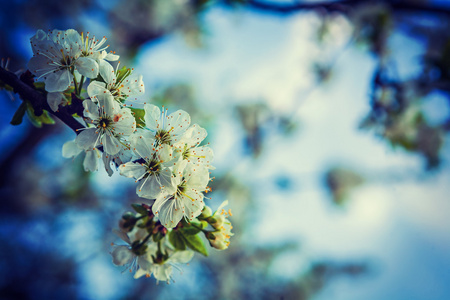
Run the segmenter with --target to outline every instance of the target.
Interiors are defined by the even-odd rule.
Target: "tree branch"
[[[311,2],[301,2],[289,4],[282,4],[273,2],[254,0],[250,0],[246,2],[246,6],[260,10],[280,14],[285,15],[289,14],[296,13],[302,10],[320,9],[324,9],[328,11],[347,11],[346,6],[359,3],[365,0],[351,0],[333,1]]]
[[[385,0],[376,2],[369,0],[352,0],[332,1],[310,2],[301,2],[289,4],[282,4],[273,2],[256,0],[248,0],[246,3],[247,6],[253,8],[263,11],[279,14],[286,15],[298,12],[302,10],[323,9],[327,11],[335,11],[346,12],[356,4],[360,4],[383,3],[391,7],[395,11],[410,11],[418,13],[426,13],[450,15],[450,8],[441,6],[432,6],[420,3],[414,3],[411,1],[391,1]]]
[[[21,99],[29,101],[33,107],[37,115],[41,114],[43,109],[46,110],[59,119],[78,134],[78,130],[85,127],[71,116],[74,113],[82,114],[82,109],[81,102],[77,103],[78,99],[72,99],[72,105],[63,107],[54,113],[49,106],[45,95],[23,81],[15,74],[1,67],[0,68],[0,80],[12,87],[15,93],[19,94]]]

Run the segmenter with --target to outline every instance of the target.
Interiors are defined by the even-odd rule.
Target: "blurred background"
[[[388,1],[348,0],[336,1],[168,0],[2,1],[0,13],[0,57],[10,58],[9,70],[24,71],[32,55],[29,40],[38,29],[74,29],[108,37],[109,47],[122,57],[120,62],[144,76],[146,94],[140,101],[188,111],[193,122],[206,128],[215,156],[211,199],[207,204],[214,209],[226,198],[230,203],[234,233],[227,251],[211,251],[208,259],[197,255],[181,272],[174,270],[175,284],[156,284],[154,278],[134,280],[131,274],[112,264],[110,243],[118,241],[111,231],[131,203],[140,203],[133,181],[115,174],[110,179],[102,168],[98,173],[84,173],[81,156],[72,161],[61,156],[63,143],[75,139],[75,133],[59,122],[37,128],[27,120],[17,127],[9,124],[21,101],[14,95],[0,90],[0,169],[0,241],[0,299],[342,299],[450,299],[450,153],[449,149],[450,111],[450,1]]]

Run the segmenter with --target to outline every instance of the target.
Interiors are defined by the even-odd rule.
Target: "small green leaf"
[[[208,253],[203,241],[199,235],[190,235],[184,234],[181,230],[179,234],[183,237],[184,241],[189,248],[195,251],[200,253],[205,256],[208,256]]]
[[[186,250],[186,244],[184,239],[181,233],[180,234],[178,230],[172,230],[169,234],[169,240],[172,245],[178,250]]]
[[[54,120],[50,115],[48,111],[44,110],[42,115],[38,117],[37,118],[44,124],[55,124],[55,122]]]
[[[179,230],[182,231],[184,235],[195,235],[200,232],[200,229],[193,226],[189,226],[187,227],[183,227],[183,228]]]
[[[36,127],[40,128],[42,127],[42,123],[37,116],[35,116],[34,112],[34,108],[33,107],[29,101],[23,101],[26,103],[26,107],[27,115],[32,124]]]
[[[134,108],[130,108],[134,117],[136,121],[136,123],[138,127],[145,127],[144,117],[145,113],[145,110],[143,109]]]
[[[152,236],[153,241],[156,243],[163,239],[164,237],[164,235],[163,235],[159,232],[157,233],[156,234]]]
[[[36,81],[35,83],[34,81],[34,86],[38,89],[45,90],[45,84],[44,82]]]
[[[131,74],[131,70],[129,69],[125,66],[122,67],[122,68],[117,71],[116,78],[116,82],[120,82],[121,81]]]
[[[22,123],[23,117],[26,111],[26,103],[24,102],[23,101],[15,113],[10,123],[12,125],[18,125]]]
[[[133,204],[131,205],[136,212],[142,215],[147,215],[148,213],[146,208],[145,210],[145,208],[138,204]]]

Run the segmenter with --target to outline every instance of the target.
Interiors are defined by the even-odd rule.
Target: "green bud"
[[[135,219],[135,214],[131,212],[125,212],[122,216],[123,219],[126,220]]]
[[[130,232],[134,227],[137,221],[136,217],[135,216],[132,212],[125,212],[122,217],[119,221],[119,228],[124,232]]]
[[[208,222],[204,220],[203,220],[199,223],[201,224],[201,228],[203,229],[207,227],[208,226]]]
[[[208,223],[216,229],[218,229],[222,226],[225,221],[225,216],[220,214],[216,215],[215,213],[215,215],[207,219]]]
[[[205,205],[200,216],[197,218],[201,219],[205,219],[211,216],[212,215],[212,211],[211,208]]]
[[[160,232],[158,232],[152,236],[153,241],[157,243],[157,242],[161,241],[164,237],[164,235]]]

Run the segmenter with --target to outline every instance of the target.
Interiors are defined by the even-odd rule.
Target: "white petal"
[[[74,47],[77,45],[77,47],[80,47],[81,45],[81,37],[79,33],[76,30],[72,29],[69,29],[64,32],[65,37],[66,41]]]
[[[131,244],[131,241],[127,234],[127,233],[122,232],[122,231],[115,229],[112,230],[114,234],[115,234],[125,242],[129,244]]]
[[[134,276],[135,279],[137,279],[147,274],[151,275],[150,274],[151,272],[146,271],[140,268],[140,269],[137,270]]]
[[[27,66],[30,71],[37,76],[40,76],[45,73],[51,70],[54,70],[55,68],[54,66],[50,66],[51,60],[50,60],[46,57],[42,55],[36,55],[31,58]]]
[[[169,259],[168,262],[175,263],[180,263],[185,264],[189,262],[193,257],[194,256],[194,252],[190,250],[185,250],[187,251],[178,251],[173,254]]]
[[[147,256],[143,255],[142,255],[138,257],[138,264],[141,269],[146,270],[150,271],[152,264],[147,258]],[[151,257],[150,258],[151,260]]]
[[[201,191],[205,190],[209,182],[209,170],[205,167],[201,165],[200,166],[189,164],[185,168],[184,172],[184,176],[186,179],[186,185],[187,187],[196,189]]]
[[[216,169],[210,164],[213,160],[214,156],[213,151],[210,147],[203,146],[201,147],[196,147],[189,150],[189,153],[188,162],[198,165],[203,165],[209,169]]]
[[[181,202],[185,213],[183,214],[190,220],[191,220],[196,217],[200,214],[204,206],[203,198],[203,194],[193,189],[187,189],[181,197]]]
[[[152,207],[152,210],[156,216],[157,215],[162,225],[168,229],[173,228],[178,224],[181,219],[183,215],[183,209],[179,199],[169,195],[170,196],[159,196],[156,200]]]
[[[81,153],[83,150],[82,148],[78,147],[77,143],[74,141],[69,141],[65,143],[62,148],[62,156],[66,158],[69,158],[74,157]]]
[[[156,106],[151,104],[145,104],[144,107],[145,113],[144,118],[145,124],[147,128],[153,131],[158,131],[156,130],[161,129],[161,123],[160,125],[161,119],[161,113],[160,109]]]
[[[172,272],[172,266],[165,264],[161,265],[154,265],[153,272],[153,274],[158,281],[162,281],[169,282]]]
[[[177,135],[181,134],[187,130],[190,124],[190,117],[188,113],[182,110],[178,110],[168,116],[168,122],[165,127],[165,129],[171,133],[173,135]]]
[[[96,146],[96,142],[98,137],[98,135],[96,132],[97,128],[89,128],[82,131],[81,132],[77,137],[75,141],[79,147],[86,150],[91,149],[91,150]]]
[[[102,158],[105,168],[106,171],[108,175],[109,176],[111,177],[112,176],[114,172],[112,168],[111,167],[112,157],[114,156],[110,155],[106,154],[108,153],[103,152]]]
[[[172,159],[173,161],[173,152],[172,147],[166,144],[162,144],[158,149],[158,158],[162,163],[171,161]]]
[[[132,134],[136,129],[136,124],[134,116],[132,115],[130,110],[128,109],[121,109],[113,118],[115,122],[114,127],[114,132],[115,134],[119,134],[123,136],[128,136]]]
[[[141,180],[136,189],[136,192],[139,197],[141,197],[149,199],[155,199],[162,193],[162,189],[156,177],[154,176],[148,176],[148,177],[141,179]]]
[[[115,248],[111,254],[112,254],[113,259],[113,263],[118,266],[122,266],[126,264],[131,262],[135,256],[130,249],[126,246],[122,245]]]
[[[102,144],[106,153],[113,155],[117,154],[120,150],[121,149],[120,147],[121,145],[118,139],[111,134],[107,132],[108,133],[105,133],[101,139],[102,140]]]
[[[127,95],[135,95],[142,94],[145,92],[145,88],[142,75],[134,74],[132,74],[126,78],[123,82],[124,86],[121,90]]]
[[[107,85],[115,83],[116,79],[116,74],[115,76],[114,68],[107,62],[103,60],[102,59],[99,63],[99,71],[101,76]]]
[[[184,138],[183,136],[182,141],[186,143],[189,147],[197,146],[205,139],[207,135],[207,131],[203,128],[197,124],[195,124],[189,128],[185,133]]]
[[[70,85],[73,79],[73,77],[71,73],[66,69],[64,69],[50,74],[46,76],[45,83],[45,90],[48,92],[62,92],[66,90]]]
[[[105,114],[108,116],[112,117],[113,115],[118,113],[120,109],[120,105],[114,100],[114,98],[108,90],[104,90],[103,92],[98,95],[97,94],[98,103],[99,101],[99,106],[103,109]]]
[[[137,180],[141,178],[146,172],[146,167],[141,165],[141,164],[130,162],[128,162],[128,163],[120,165],[119,170],[121,175],[130,178],[134,178]]]
[[[87,88],[88,95],[91,97],[94,97],[102,93],[106,90],[105,85],[105,83],[98,81],[91,81]]]
[[[52,93],[48,93],[47,96],[47,101],[51,109],[55,112],[58,110],[59,105],[63,103],[63,102],[67,102],[63,94],[59,92],[54,92]]]
[[[151,158],[154,152],[152,149],[154,140],[140,136],[134,135],[131,139],[131,144],[133,151],[134,151],[142,158]]]
[[[121,57],[118,55],[116,55],[112,53],[108,53],[104,58],[105,60],[112,61],[116,61]]]
[[[33,52],[34,56],[35,55],[39,52],[44,50],[45,51],[42,47],[44,41],[46,41],[48,36],[47,35],[43,30],[39,29],[36,33],[30,40]]]
[[[98,149],[94,149],[96,150],[86,150],[86,155],[83,164],[85,171],[87,171],[94,172],[98,170],[98,159],[100,158],[100,154]]]
[[[99,68],[97,63],[94,59],[87,57],[81,57],[76,60],[75,65],[77,69],[78,72],[88,78],[95,78],[98,76]]]
[[[224,200],[226,201],[223,201],[214,214],[215,215],[216,213],[220,213],[223,208],[227,205],[228,205],[228,200]]]
[[[98,105],[91,100],[89,99],[83,101],[84,112],[83,113],[84,117],[90,118],[91,120],[95,120],[99,118],[99,109]]]
[[[171,194],[175,193],[177,188],[172,176],[172,171],[168,168],[163,168],[160,172],[158,176],[159,181],[162,188],[163,188],[165,193]]]

